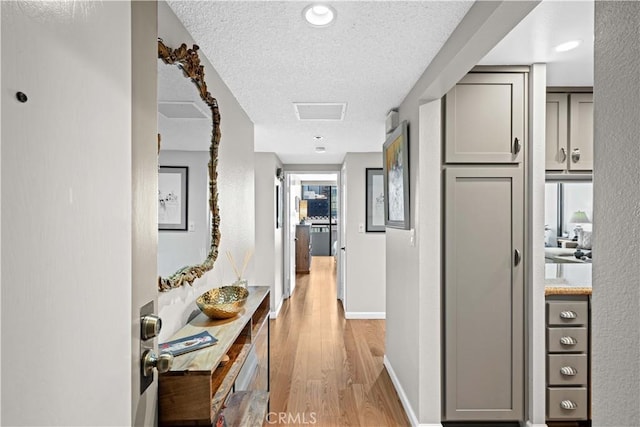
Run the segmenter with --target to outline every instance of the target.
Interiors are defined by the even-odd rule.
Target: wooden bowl
[[[238,286],[224,286],[209,290],[197,298],[196,304],[200,310],[210,318],[215,319],[224,319],[236,316],[243,308],[247,300],[249,293],[248,289]]]

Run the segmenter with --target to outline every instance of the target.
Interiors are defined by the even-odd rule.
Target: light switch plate
[[[415,229],[411,229],[410,232],[410,245],[411,247],[415,247],[416,242],[415,241]]]
[[[365,231],[365,225],[361,223],[358,226],[358,232],[360,233],[364,233]]]

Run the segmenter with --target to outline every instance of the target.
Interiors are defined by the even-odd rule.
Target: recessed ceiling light
[[[313,139],[317,141],[319,141],[323,139],[323,136],[321,136],[317,135],[319,136],[314,136]]]
[[[581,40],[572,40],[574,41],[569,41],[556,46],[555,49],[556,52],[566,52],[572,50],[576,48],[581,44]]]
[[[313,26],[318,27],[324,27],[330,25],[335,19],[336,15],[336,11],[331,7],[327,5],[319,4],[311,4],[306,7],[303,11],[303,15],[307,22]]]
[[[318,153],[324,153],[326,152],[326,148],[322,146],[319,146],[315,148],[315,152]]]

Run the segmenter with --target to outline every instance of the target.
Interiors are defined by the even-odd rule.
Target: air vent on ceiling
[[[174,119],[206,119],[210,117],[207,113],[200,108],[195,102],[163,101],[158,101],[158,111],[167,118]]]
[[[293,103],[296,115],[299,120],[304,121],[340,121],[344,119],[346,108],[346,103]]]

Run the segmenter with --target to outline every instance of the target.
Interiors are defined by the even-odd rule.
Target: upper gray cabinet
[[[525,81],[526,77],[525,73],[469,73],[456,86],[447,93],[445,101],[445,163],[522,163],[524,154],[525,128]]]
[[[593,168],[593,93],[548,93],[546,105],[546,171],[590,172]]]

